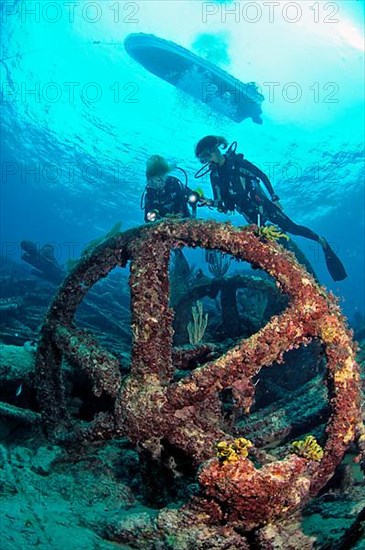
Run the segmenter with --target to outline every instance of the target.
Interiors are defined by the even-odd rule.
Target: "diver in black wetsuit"
[[[178,178],[168,175],[176,167],[168,164],[164,158],[158,155],[154,155],[147,160],[146,171],[147,184],[142,199],[142,207],[144,210],[144,218],[146,222],[151,222],[169,216],[174,216],[184,218],[195,217],[196,211],[196,207],[199,196],[182,183]]]
[[[332,277],[336,281],[342,280],[348,276],[343,265],[323,236],[321,237],[309,228],[295,223],[284,213],[268,177],[257,167],[245,159],[242,154],[235,154],[236,142],[223,155],[219,147],[226,149],[228,144],[224,137],[213,136],[206,136],[197,143],[195,150],[196,156],[204,166],[195,176],[200,177],[209,171],[214,200],[200,200],[200,204],[217,207],[219,211],[226,212],[236,210],[245,217],[248,222],[262,225],[269,221],[277,225],[284,231],[311,239],[319,243],[323,249],[328,269]],[[271,201],[260,186],[260,180],[271,197]]]

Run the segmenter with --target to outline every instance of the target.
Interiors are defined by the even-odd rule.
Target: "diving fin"
[[[347,276],[347,274],[343,264],[331,247],[325,239],[323,239],[323,243],[322,245],[326,263],[329,272],[331,276],[334,281],[339,281],[344,280]]]

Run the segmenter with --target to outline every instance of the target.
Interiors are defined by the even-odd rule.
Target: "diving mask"
[[[211,150],[205,150],[201,152],[198,157],[199,161],[203,164],[205,164],[211,161],[211,157],[213,153],[213,151]]]
[[[148,182],[148,186],[153,189],[160,190],[158,189],[163,189],[164,186],[167,178],[167,176],[155,176],[151,178],[150,178]]]

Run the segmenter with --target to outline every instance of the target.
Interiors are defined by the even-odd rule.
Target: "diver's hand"
[[[199,206],[204,206],[213,207],[214,205],[214,201],[212,199],[208,199],[201,197],[199,200]]]

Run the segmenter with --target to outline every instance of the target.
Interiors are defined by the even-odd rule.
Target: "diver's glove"
[[[199,200],[199,206],[204,206],[213,207],[214,205],[214,201],[211,199],[207,199],[203,197],[202,196]]]
[[[226,210],[222,202],[218,200],[208,199],[202,197],[199,201],[199,206],[209,206],[207,207],[211,209],[216,207],[219,212],[226,212]]]

